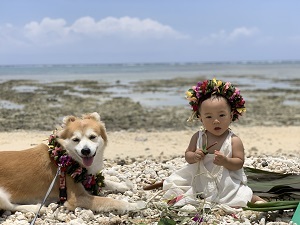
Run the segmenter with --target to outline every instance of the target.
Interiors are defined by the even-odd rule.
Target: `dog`
[[[74,181],[78,171],[84,171],[95,178],[97,173],[103,169],[103,153],[107,143],[107,135],[105,126],[97,112],[86,114],[81,117],[69,116],[64,117],[61,127],[53,138],[57,141],[57,145],[66,152],[63,156],[72,161],[79,168],[70,176],[65,172],[61,172],[50,193],[45,204],[57,201],[64,197],[63,205],[70,210],[74,210],[77,206],[99,212],[113,212],[121,214],[142,209],[146,205],[142,202],[136,202],[132,203],[107,197],[103,197],[91,195],[86,189],[84,183]],[[4,151],[0,152],[0,209],[12,211],[31,212],[36,212],[57,172],[58,166],[62,166],[63,162],[61,157],[59,163],[56,162],[58,155],[56,147],[44,144],[40,144],[35,147],[26,150],[18,151]],[[105,180],[106,188],[110,188],[116,190],[126,191],[131,185]]]

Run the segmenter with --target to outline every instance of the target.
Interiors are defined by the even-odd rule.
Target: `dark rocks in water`
[[[147,131],[158,130],[181,130],[190,127],[199,127],[201,123],[187,123],[186,120],[192,113],[188,106],[188,102],[184,105],[175,106],[145,107],[142,102],[135,102],[131,99],[127,97],[114,97],[108,88],[129,88],[129,86],[122,85],[118,82],[111,84],[95,81],[86,81],[82,80],[66,82],[40,83],[36,81],[28,80],[15,80],[0,83],[0,131],[23,130],[53,130],[56,126],[60,124],[62,118],[67,115],[72,115],[79,116],[85,113],[96,112],[100,113],[102,119],[105,123],[108,131],[126,130],[131,131],[142,129]],[[251,101],[246,100],[247,113],[234,123],[245,125],[261,125],[265,126],[274,125],[278,126],[285,125],[300,126],[300,120],[295,119],[299,114],[299,104],[289,105],[284,105],[290,98],[288,90],[283,90],[288,95],[284,95],[270,97],[270,90],[262,90],[258,93],[251,91],[244,91],[245,95],[250,97]],[[167,92],[162,87],[176,88],[184,86],[189,83],[193,84],[195,80],[181,79],[173,79],[175,80],[149,81],[132,83],[130,87],[137,95],[143,95],[145,91],[154,89],[158,91]],[[20,107],[6,107],[1,102],[9,102]],[[300,93],[294,90],[293,95]]]

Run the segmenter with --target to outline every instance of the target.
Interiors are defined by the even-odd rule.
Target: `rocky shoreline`
[[[118,160],[118,159],[106,161],[105,164],[106,169],[105,173],[120,182],[129,180],[133,185],[133,189],[122,194],[110,192],[104,193],[105,196],[125,200],[130,202],[139,201],[143,201],[147,202],[147,207],[143,210],[119,216],[112,213],[97,213],[87,209],[77,208],[73,211],[69,211],[65,207],[52,203],[47,207],[36,221],[35,225],[68,225],[92,225],[105,224],[110,225],[123,224],[156,225],[159,220],[170,213],[176,214],[190,219],[184,224],[196,224],[191,219],[199,212],[203,218],[202,225],[217,224],[239,224],[248,225],[252,224],[259,225],[293,225],[290,221],[294,212],[290,210],[283,211],[279,210],[270,212],[264,212],[244,211],[240,209],[234,209],[229,214],[228,209],[224,210],[216,205],[211,208],[211,211],[204,213],[201,210],[191,206],[185,206],[188,212],[168,211],[167,204],[161,200],[162,193],[160,188],[148,191],[143,190],[144,186],[163,180],[173,172],[185,164],[184,157],[177,157],[170,160],[161,160],[160,158],[152,159],[146,159],[141,157],[134,159]],[[254,168],[263,168],[266,170],[273,170],[273,166],[281,164],[281,168],[285,167],[283,162],[289,162],[290,173],[300,174],[300,165],[296,156],[283,156],[279,157],[268,157],[268,166],[262,165],[265,157],[253,157],[247,158],[245,165]],[[9,211],[3,211],[0,219],[0,223],[4,225],[28,225],[34,217],[34,213],[25,213],[17,212],[13,214]]]
[[[108,88],[116,88],[120,87],[129,89],[137,95],[159,92],[167,94],[178,91],[178,88],[195,83],[197,79],[177,79],[171,80],[147,81],[129,84],[130,86],[123,85],[117,82],[112,84],[96,81],[86,81],[82,80],[67,82],[42,83],[30,80],[11,80],[0,83],[0,131],[25,130],[53,130],[60,122],[62,118],[67,115],[74,115],[79,116],[85,113],[96,112],[100,113],[102,120],[106,123],[107,131],[114,131],[123,130],[132,131],[143,129],[148,131],[155,130],[182,130],[188,127],[199,126],[197,123],[193,124],[185,122],[191,112],[187,103],[184,105],[170,106],[150,107],[144,106],[142,102],[135,102],[131,98],[119,96],[114,98],[111,92],[107,91]],[[279,89],[253,90],[247,87],[241,87],[243,95],[247,101],[246,103],[247,113],[236,123],[241,125],[278,126],[300,126],[300,90]],[[184,91],[179,95],[184,97]]]

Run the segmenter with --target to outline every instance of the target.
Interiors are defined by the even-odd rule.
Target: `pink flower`
[[[229,88],[231,84],[230,82],[226,82],[224,86],[223,93],[226,93]]]
[[[76,176],[81,174],[82,172],[82,167],[80,167],[76,169],[71,175],[72,178],[75,178]]]
[[[61,147],[55,147],[52,152],[52,157],[57,156],[58,156],[59,152],[62,150]]]
[[[168,201],[167,203],[168,205],[172,205],[179,201],[183,198],[183,195],[182,195],[175,197],[175,198]]]
[[[229,100],[232,102],[233,102],[236,95],[236,93],[233,93]]]

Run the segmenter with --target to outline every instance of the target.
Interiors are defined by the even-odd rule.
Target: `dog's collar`
[[[100,195],[100,193],[102,189],[105,185],[104,181],[104,177],[102,173],[102,171],[98,172],[96,175],[88,174],[88,172],[86,168],[80,166],[80,164],[71,158],[67,153],[65,149],[59,144],[57,140],[57,137],[54,132],[54,134],[50,135],[48,144],[50,157],[55,161],[56,165],[60,166],[61,168],[65,168],[65,172],[73,178],[76,183],[77,183],[81,182],[87,191],[94,195]]]

